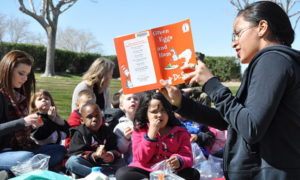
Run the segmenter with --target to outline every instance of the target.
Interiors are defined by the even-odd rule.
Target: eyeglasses
[[[242,29],[237,32],[233,32],[232,35],[232,42],[237,41],[243,34],[245,32],[250,29],[254,27],[255,26],[250,26],[252,27],[249,27]]]

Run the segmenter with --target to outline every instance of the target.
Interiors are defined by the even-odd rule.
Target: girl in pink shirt
[[[175,117],[170,104],[164,97],[163,94],[146,92],[142,97],[139,108],[137,109],[134,121],[134,130],[132,134],[132,139],[133,161],[128,167],[124,167],[119,169],[116,174],[116,178],[119,180],[131,179],[132,180],[139,180],[145,178],[149,178],[149,174],[153,171],[152,166],[161,161],[165,160],[172,169],[174,169],[176,174],[188,180],[189,179],[193,180],[201,178],[197,170],[192,168],[193,164],[193,159],[190,140],[190,135],[187,131]]]

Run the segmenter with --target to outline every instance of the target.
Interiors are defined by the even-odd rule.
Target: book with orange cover
[[[162,79],[167,80],[169,84],[174,85],[185,83],[182,77],[185,72],[179,67],[181,67],[186,64],[196,64],[196,56],[193,43],[190,21],[188,19],[183,21],[168,25],[152,29],[115,38],[114,40],[117,56],[123,91],[124,94],[136,93],[139,92],[162,88],[162,85],[158,82]]]

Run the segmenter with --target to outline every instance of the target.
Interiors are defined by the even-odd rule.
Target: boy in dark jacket
[[[113,133],[108,127],[104,125],[103,116],[100,109],[96,104],[92,103],[88,103],[83,106],[81,110],[81,125],[75,128],[72,128],[70,132],[72,137],[72,139],[69,145],[69,153],[71,156],[66,163],[66,166],[69,171],[81,177],[85,177],[90,173],[93,166],[98,166],[102,167],[102,173],[107,175],[114,174],[116,170],[120,167],[125,165],[124,159],[120,159],[121,155],[117,150],[117,138]]]
[[[76,109],[72,112],[71,113],[68,119],[68,123],[70,127],[76,127],[80,125],[81,124],[80,120],[81,116],[80,110],[81,112],[81,108],[84,104],[91,103],[96,103],[96,98],[92,91],[87,90],[83,90],[79,92],[76,104]],[[69,137],[65,139],[65,146],[68,150],[69,147],[69,144],[71,140],[71,138]]]

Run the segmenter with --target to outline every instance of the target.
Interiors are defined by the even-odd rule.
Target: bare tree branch
[[[243,3],[240,2],[240,0],[230,0],[230,2],[237,10],[241,10],[245,7],[249,5],[249,0],[242,0]]]
[[[47,0],[49,4],[48,4],[51,8],[52,10],[55,9],[54,5],[52,0]]]
[[[64,12],[73,6],[77,1],[77,0],[71,2],[70,3],[65,9],[61,10],[60,10],[62,14]]]
[[[23,0],[18,0],[20,5],[19,10],[28,15],[32,17],[40,23],[45,30],[46,30],[47,26],[47,24],[43,18],[32,12],[27,9],[24,4]]]
[[[36,14],[35,8],[33,3],[32,0],[27,1],[29,2],[29,5],[33,13]]]
[[[47,3],[46,8],[46,17],[45,17],[47,21],[49,26],[53,27],[53,23],[51,22],[53,22],[51,18],[51,13],[49,13],[53,10],[52,8],[53,4],[52,6],[52,0],[46,0]],[[51,8],[52,10],[50,10]]]
[[[300,2],[299,0],[268,0],[278,4],[281,8],[285,11],[289,18],[296,16],[296,20],[295,22],[294,29],[296,29],[296,27],[299,21],[300,17],[300,10],[295,11],[297,12],[291,13],[291,11],[295,6],[295,4]],[[238,11],[244,9],[248,4],[249,6],[249,0],[230,0],[230,2]],[[254,3],[255,0],[253,0]]]
[[[1,43],[7,30],[7,23],[5,15],[0,14],[0,41]]]
[[[47,45],[45,36],[40,33],[29,33],[24,40],[24,43],[31,44],[41,45],[45,46]]]
[[[249,4],[249,0],[243,0],[244,4],[244,6],[248,6]]]
[[[289,15],[290,18],[299,14],[300,14],[300,10],[294,13]],[[300,17],[300,16],[299,15],[299,17]]]
[[[14,17],[10,17],[8,21],[7,25],[9,29],[8,34],[9,34],[10,42],[14,43],[18,43],[23,42],[24,38],[25,40],[29,33],[27,30],[29,25],[29,22],[25,20]]]
[[[287,14],[288,14],[288,13],[291,8],[290,9],[291,1],[292,0],[286,0],[286,4],[285,9],[284,9]],[[282,3],[282,0],[280,0],[280,3]]]
[[[241,10],[242,7],[239,1],[235,2],[233,1],[235,0],[230,0],[230,2],[237,10]]]
[[[300,19],[300,16],[298,16],[298,18],[296,20],[294,27],[295,30],[296,28],[296,27]]]
[[[41,1],[41,6],[40,13],[41,17],[45,18],[46,10],[46,1],[44,0]]]
[[[68,1],[62,0],[60,0],[56,6],[55,8],[60,9],[64,4],[68,3]]]
[[[57,46],[58,48],[77,52],[98,52],[102,49],[100,49],[101,43],[97,41],[95,36],[90,32],[79,30],[78,30],[71,28],[67,28],[58,32],[57,41]]]
[[[46,66],[44,75],[46,76],[50,76],[54,75],[54,62],[55,50],[56,38],[58,19],[59,15],[74,5],[77,1],[78,0],[55,0],[56,4],[56,6],[54,5],[53,0],[41,0],[41,4],[40,15],[36,13],[35,9],[31,11],[26,8],[24,2],[24,0],[18,0],[18,1],[20,5],[20,10],[24,13],[30,16],[35,19],[40,23],[47,33],[48,42],[47,49]],[[29,5],[31,5],[34,9],[34,1],[32,0],[28,0]]]
[[[295,6],[296,2],[296,0],[295,0],[291,3],[290,7],[289,12],[290,10],[291,9]]]
[[[283,5],[282,0],[279,0],[279,4]],[[289,1],[291,0],[286,0]],[[288,7],[288,6],[287,5],[287,7]]]

